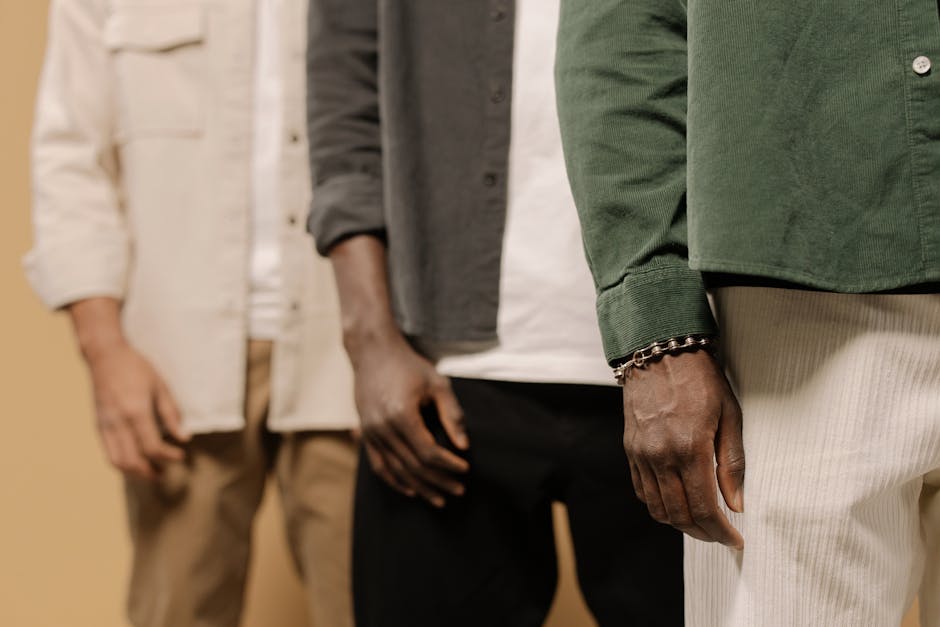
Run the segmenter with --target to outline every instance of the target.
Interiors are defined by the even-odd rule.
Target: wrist
[[[116,350],[126,348],[128,344],[123,334],[120,330],[108,329],[94,329],[87,332],[78,334],[78,344],[83,357],[87,363],[92,364],[97,361],[103,356]]]
[[[376,352],[386,352],[404,342],[404,338],[400,330],[393,321],[379,320],[343,320],[343,343],[352,364],[355,368],[370,355]]]
[[[642,369],[665,358],[703,351],[709,354],[713,353],[715,349],[715,336],[708,334],[689,334],[655,342],[634,352],[631,357],[623,359],[613,370],[614,377],[618,384],[622,386],[633,371]]]
[[[124,348],[128,346],[120,321],[120,306],[118,302],[112,299],[96,298],[73,303],[68,309],[72,320],[76,338],[80,350],[87,363],[91,363],[111,351]]]

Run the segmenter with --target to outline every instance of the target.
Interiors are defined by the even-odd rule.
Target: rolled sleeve
[[[107,15],[105,4],[97,0],[82,2],[56,0],[51,4],[48,46],[38,94],[31,149],[33,200],[34,246],[23,261],[29,281],[44,303],[51,308],[58,308],[80,299],[98,296],[123,298],[127,279],[130,240],[117,182],[119,169],[112,128],[114,117],[109,55],[103,42],[103,30]]]
[[[315,239],[318,252],[326,256],[332,246],[343,239],[358,234],[384,234],[381,132],[379,99],[377,2],[373,0],[312,0],[309,4],[307,62],[307,115],[310,144],[310,161],[313,180],[313,199],[307,227]]]
[[[330,177],[314,189],[312,205],[308,221],[308,230],[314,237],[318,252],[325,256],[335,244],[349,237],[360,234],[381,234],[385,227],[382,198],[382,181],[374,176],[362,173],[351,173]]]
[[[64,244],[55,248],[32,249],[24,258],[23,263],[28,281],[45,306],[54,310],[84,299],[96,297],[109,297],[122,300],[126,290],[126,263],[128,252],[122,242],[109,238],[103,238],[96,243],[92,254],[81,244]]]

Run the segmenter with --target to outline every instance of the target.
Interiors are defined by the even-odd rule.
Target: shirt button
[[[288,223],[291,227],[297,224],[297,217],[292,215],[288,217]]]
[[[291,302],[290,307],[293,312],[298,312],[300,309],[300,304],[298,301],[295,301]]]
[[[492,91],[491,96],[491,101],[497,104],[502,103],[505,99],[505,92],[501,88],[497,88]]]
[[[491,11],[491,18],[494,22],[498,22],[503,20],[506,15],[506,11],[502,7],[498,7]]]
[[[291,132],[289,138],[291,143],[294,144],[298,143],[300,140],[300,135],[298,132],[294,131],[295,132]]]
[[[495,174],[491,173],[486,173],[483,178],[483,184],[487,187],[494,187],[496,184],[497,178]]]
[[[914,72],[920,75],[925,75],[929,73],[931,69],[931,60],[926,56],[919,56],[913,60],[912,65]]]

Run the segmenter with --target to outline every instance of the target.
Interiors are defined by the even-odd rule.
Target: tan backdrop
[[[0,208],[4,220],[0,232],[0,304],[2,308],[0,378],[4,411],[0,415],[0,615],[0,625],[7,627],[115,627],[123,624],[123,585],[129,558],[119,478],[103,462],[92,426],[91,401],[84,371],[64,317],[47,314],[27,288],[19,260],[30,243],[27,147],[34,93],[43,52],[47,3],[42,0],[0,0]],[[246,625],[250,627],[301,627],[304,623],[300,591],[289,564],[275,495],[271,491],[260,516]],[[563,580],[551,624],[557,627],[590,625],[573,582],[568,546],[562,546]]]
[[[0,621],[4,627],[116,627],[123,624],[123,585],[129,558],[119,479],[103,462],[92,426],[91,405],[85,374],[64,318],[47,314],[27,289],[20,267],[20,258],[29,246],[27,146],[34,92],[43,51],[47,3],[42,0],[0,0],[0,209],[4,220],[0,229],[0,285],[2,289],[0,384],[3,411],[0,418]],[[301,627],[304,623],[300,591],[289,565],[275,498],[267,498],[260,516],[246,623],[247,627]],[[575,586],[570,546],[564,539],[559,544],[562,579],[549,627],[592,626]],[[567,536],[562,510],[556,511],[560,538]],[[909,619],[903,627],[915,627],[917,622]]]

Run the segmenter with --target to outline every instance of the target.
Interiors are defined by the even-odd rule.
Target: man
[[[686,540],[687,614],[690,626],[897,626],[920,584],[923,626],[939,625],[940,437],[940,301],[939,156],[940,76],[931,71],[931,58],[940,58],[936,4],[853,2],[693,2],[641,0],[565,0],[559,42],[559,101],[568,165],[598,292],[597,307],[609,363],[623,368],[626,448],[637,493],[657,519],[670,522],[696,540]],[[717,334],[726,374],[709,349]],[[717,323],[708,307],[707,292],[713,296]]]
[[[93,382],[99,430],[108,460],[124,473],[134,557],[128,604],[129,620],[138,627],[237,626],[247,573],[252,522],[270,470],[278,479],[293,556],[305,582],[310,614],[316,625],[351,626],[348,561],[355,448],[348,432],[355,423],[351,374],[341,347],[337,298],[328,265],[315,259],[301,218],[310,194],[304,121],[305,4],[296,0],[175,1],[57,0],[52,3],[48,51],[38,101],[33,148],[36,243],[26,262],[31,281],[48,307],[68,310]]]
[[[541,625],[557,586],[551,502],[567,504],[582,591],[600,625],[678,625],[682,623],[680,535],[652,521],[631,493],[620,438],[620,395],[602,358],[573,201],[565,179],[552,79],[558,1],[532,0],[482,2],[318,0],[311,3],[309,61],[311,153],[316,186],[310,224],[321,252],[330,255],[338,281],[347,349],[353,362],[367,463],[361,464],[357,490],[353,577],[358,626]]]

